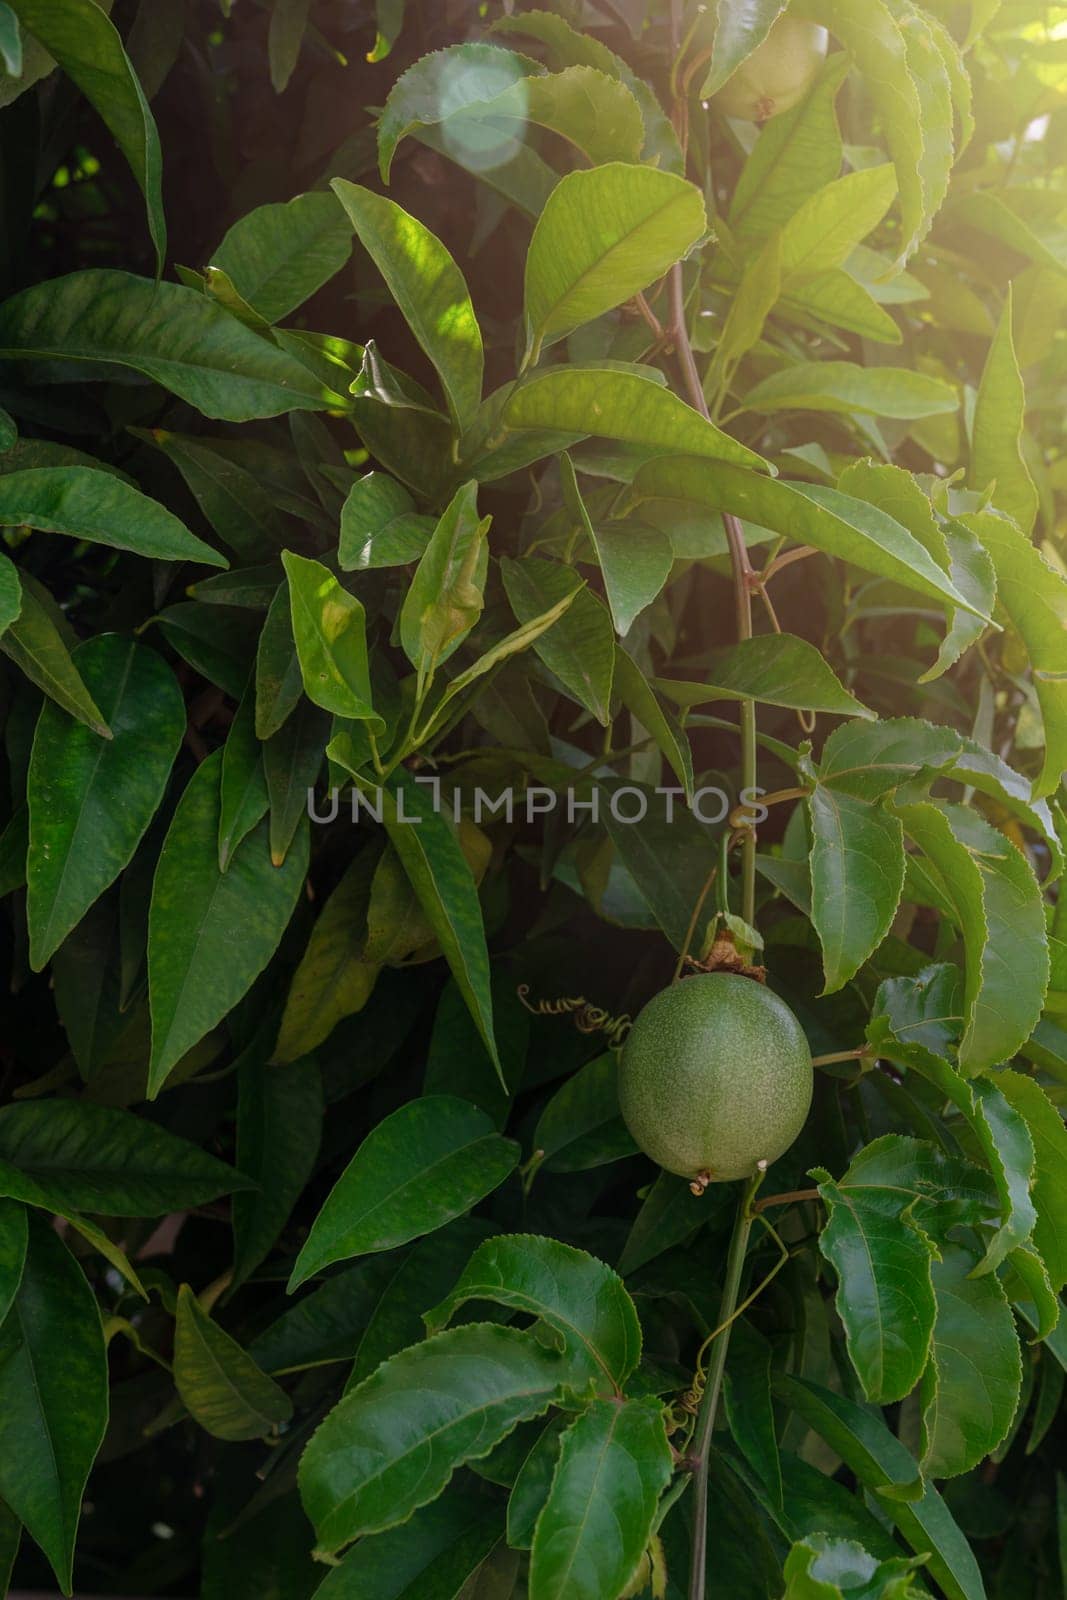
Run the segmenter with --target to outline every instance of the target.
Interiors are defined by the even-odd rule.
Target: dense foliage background
[[[1067,1277],[1067,921],[1057,906],[1067,742],[1067,580],[1062,562],[1067,261],[1067,7],[1000,0],[793,0],[790,21],[825,26],[830,47],[795,71],[797,101],[759,126],[713,98],[785,9],[778,0],[559,0],[536,12],[495,0],[11,0],[1,5],[0,654],[3,962],[9,976],[0,1113],[0,1577],[20,1589],[289,1600],[694,1597],[695,1432],[740,1186],[714,1183],[702,1197],[643,1157],[617,1114],[613,1026],[708,951],[764,964],[821,1059],[808,1129],[762,1182],[709,1460],[709,1594],[800,1599],[1061,1595],[1067,1562],[1061,1289]],[[756,838],[740,790],[767,792]]]

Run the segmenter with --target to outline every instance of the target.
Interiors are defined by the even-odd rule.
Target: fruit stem
[[[764,1174],[760,1172],[746,1182],[740,1197],[727,1257],[726,1273],[719,1310],[720,1332],[713,1347],[697,1421],[695,1493],[692,1533],[689,1600],[705,1600],[707,1544],[708,1488],[712,1439],[727,1357],[732,1320],[736,1307],[753,1219],[752,1202]]]
[[[685,313],[683,267],[679,262],[671,270],[671,335],[680,364],[685,385],[691,404],[710,423],[711,418],[689,336]],[[752,607],[754,571],[749,560],[742,522],[731,513],[722,513],[730,556],[734,585],[738,640],[743,641],[753,636]],[[749,793],[755,789],[757,780],[755,701],[741,701],[739,709],[741,752],[741,791]],[[753,827],[744,830],[742,842],[742,919],[752,926],[755,920],[756,834]]]

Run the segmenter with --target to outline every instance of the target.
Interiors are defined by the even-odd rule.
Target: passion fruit
[[[776,21],[763,41],[736,70],[714,97],[716,106],[726,115],[762,123],[796,105],[812,84],[826,56],[829,38],[824,27],[784,15]]]
[[[702,1182],[726,1182],[753,1176],[761,1162],[772,1163],[794,1142],[806,1121],[812,1097],[813,1074],[810,1050],[800,1024],[785,1002],[758,981],[737,974],[715,972],[693,975],[657,994],[637,1016],[623,1046],[618,1077],[619,1108],[633,1138],[651,1158],[668,1171]]]

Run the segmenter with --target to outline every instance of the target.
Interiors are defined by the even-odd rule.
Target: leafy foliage
[[[545,8],[388,0],[12,0],[0,6],[5,225],[0,251],[0,894],[9,1003],[0,1102],[0,1588],[335,1600],[899,1599],[1061,1595],[1067,1576],[1062,1454],[1067,1264],[1067,915],[1064,910],[1067,635],[1063,422],[1065,8],[940,0],[557,0]],[[692,962],[763,969],[803,1025],[819,1069],[812,1118],[731,1223],[737,1192],[656,1171],[620,1117],[615,1062],[627,1020]]]

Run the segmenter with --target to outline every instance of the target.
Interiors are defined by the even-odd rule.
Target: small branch
[[[688,333],[685,312],[682,264],[678,263],[671,270],[670,280],[672,315],[671,331],[691,404],[710,423],[710,414]],[[722,513],[733,573],[738,640],[752,638],[752,584],[757,577],[750,563],[742,523],[731,513]],[[740,706],[741,788],[750,790],[756,787],[756,719],[754,701],[743,701]],[[742,864],[742,916],[750,925],[755,921],[756,833],[749,828],[743,841]]]
[[[875,1054],[869,1045],[865,1045],[849,1050],[826,1054],[812,1058],[812,1066],[821,1066],[869,1057]]]
[[[771,577],[775,576],[790,565],[819,553],[815,547],[809,546],[800,546],[772,559],[763,570],[760,576],[761,585],[766,584]]]
[[[766,1197],[755,1204],[753,1211],[756,1216],[768,1209],[813,1200],[820,1199],[819,1191],[814,1188],[800,1190],[796,1190]]]
[[[728,1254],[726,1272],[719,1312],[720,1333],[714,1345],[698,1416],[695,1439],[698,1467],[695,1475],[689,1600],[705,1600],[706,1587],[708,1492],[711,1446],[729,1343],[730,1324],[736,1308],[753,1218],[752,1202],[763,1173],[745,1183],[739,1202]]]
[[[648,326],[657,344],[661,344],[665,337],[665,331],[657,316],[656,316],[643,293],[639,292],[633,298],[640,314]]]

